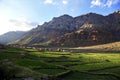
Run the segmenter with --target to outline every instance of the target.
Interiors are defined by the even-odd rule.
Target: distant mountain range
[[[2,35],[0,35],[0,43],[2,44],[6,44],[16,41],[17,39],[21,39],[19,38],[21,37],[27,32],[21,31],[12,31],[8,32]]]
[[[46,46],[63,46],[67,47],[80,46],[86,46],[102,44],[107,43],[118,41],[120,41],[120,11],[117,11],[113,13],[106,16],[101,15],[94,13],[90,13],[76,17],[74,17],[67,15],[61,15],[63,16],[53,18],[51,21],[47,22],[46,22],[42,25],[38,25],[38,27],[33,29],[28,32],[18,40],[15,42],[13,43],[15,44],[31,46],[41,46],[39,45]]]

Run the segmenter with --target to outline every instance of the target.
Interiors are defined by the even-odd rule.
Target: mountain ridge
[[[119,11],[116,12],[112,13],[106,16],[101,15],[99,14],[93,13],[89,13],[81,16],[75,17],[74,17],[67,15],[66,14],[59,17],[56,17],[51,20],[52,21],[47,22],[42,25],[38,25],[38,27],[34,29],[33,29],[27,33],[17,42],[16,42],[17,44],[28,45],[28,46],[33,45],[40,45],[57,46],[85,46],[101,44],[117,41],[119,41],[120,39],[120,16]]]
[[[6,33],[5,33],[2,35],[0,35],[0,43],[2,44],[6,44],[16,41],[17,39],[21,39],[19,38],[21,37],[27,32],[23,31],[10,31]]]

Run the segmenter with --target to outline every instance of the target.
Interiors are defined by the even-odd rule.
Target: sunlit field
[[[4,74],[9,78],[13,78],[13,76],[14,74],[14,78],[18,79],[22,79],[28,77],[33,77],[36,79],[41,79],[60,80],[120,80],[120,54],[118,53],[80,53],[62,52],[51,52],[43,51],[45,52],[40,52],[34,49],[26,49],[12,48],[9,48],[5,49],[1,49],[0,52],[0,61],[2,65],[0,65],[0,70],[3,69],[4,69]],[[7,70],[10,73],[8,74],[7,75]],[[13,74],[13,75],[9,75],[9,74]],[[13,71],[14,73],[11,72]]]

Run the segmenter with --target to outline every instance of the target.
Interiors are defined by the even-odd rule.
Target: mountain
[[[7,44],[17,40],[17,39],[21,39],[19,38],[21,37],[27,32],[21,31],[12,31],[8,32],[2,35],[0,35],[0,43],[3,44]]]
[[[38,25],[38,27],[33,29],[27,33],[22,37],[23,38],[16,42],[18,44],[25,45],[40,44],[46,42],[50,40],[58,37],[63,35],[67,33],[71,33],[71,32],[75,31],[75,29],[72,25],[74,20],[73,17],[72,17],[68,15],[64,15],[62,16],[53,18],[50,22],[46,22],[42,25]]]
[[[93,13],[90,13],[86,15],[80,16],[75,18],[75,21],[78,27],[78,29],[76,31],[69,34],[65,34],[65,35],[56,39],[53,39],[50,43],[50,45],[55,46],[68,46],[66,47],[73,46],[88,46],[102,44],[118,41],[120,40],[120,11],[119,11],[117,12],[116,12],[107,16],[104,16]]]
[[[66,47],[75,46],[87,46],[101,44],[113,42],[118,41],[120,40],[120,11],[117,11],[113,13],[106,16],[101,15],[94,13],[90,13],[76,17],[72,17],[68,15],[63,15],[59,17],[53,18],[50,22],[46,22],[42,25],[38,25],[38,27],[33,29],[24,35],[21,39],[16,42],[17,44],[28,45],[41,45],[58,46],[68,46]]]

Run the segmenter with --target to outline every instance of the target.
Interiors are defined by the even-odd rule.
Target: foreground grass
[[[6,63],[10,63],[9,62],[15,66],[18,66],[21,70],[22,68],[26,70],[25,76],[30,77],[36,77],[35,80],[37,77],[41,78],[48,78],[52,80],[119,80],[120,78],[120,54],[118,53],[79,53],[61,52],[40,52],[36,50],[30,49],[9,48],[8,48],[6,49],[1,49],[0,52],[0,60],[1,62],[5,61]],[[21,72],[19,75],[23,77]],[[32,73],[28,75],[27,75],[30,71]],[[36,74],[36,76],[34,75],[32,74]]]

